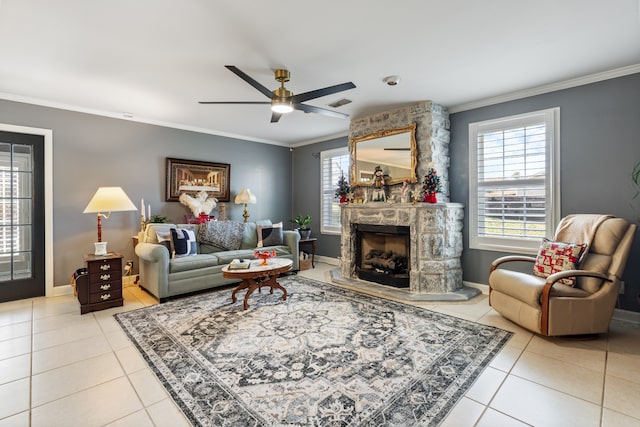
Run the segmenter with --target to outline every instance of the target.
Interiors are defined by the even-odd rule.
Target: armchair
[[[492,264],[489,276],[490,293],[489,304],[504,317],[533,332],[547,336],[577,335],[606,333],[617,301],[621,280],[637,226],[619,218],[608,217],[595,228],[588,251],[577,269],[556,272],[544,278],[530,274],[503,268],[505,264],[516,261],[534,263],[537,258],[525,256],[507,256],[496,259]],[[579,226],[581,215],[573,215],[562,220],[556,231],[556,237],[560,230],[566,231]],[[568,277],[576,277],[575,286],[569,286],[559,281]]]

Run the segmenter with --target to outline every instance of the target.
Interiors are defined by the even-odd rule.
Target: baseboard
[[[487,295],[489,294],[489,286],[484,284],[477,283],[475,282],[463,281],[463,286],[479,289],[482,293],[482,294]]]
[[[340,266],[340,260],[337,258],[322,256],[317,256],[319,255],[315,256],[315,261],[324,263],[336,266]]]
[[[625,321],[627,322],[640,324],[640,312],[635,312],[626,310],[618,309],[614,309],[613,319],[621,321]]]
[[[59,296],[72,295],[73,293],[73,287],[70,283],[65,285],[59,286],[54,286],[53,288],[52,295],[46,295],[49,296],[54,297]]]

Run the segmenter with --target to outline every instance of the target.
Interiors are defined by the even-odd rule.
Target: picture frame
[[[230,164],[171,158],[166,158],[166,202],[178,201],[181,193],[187,193],[193,196],[199,192],[204,190],[208,193],[209,197],[214,197],[220,202],[230,202]]]

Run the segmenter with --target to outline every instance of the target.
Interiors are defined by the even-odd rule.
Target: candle
[[[145,215],[145,211],[144,200],[142,197],[141,202],[141,210],[142,220],[145,221],[146,221]]]
[[[148,204],[148,219],[151,220],[151,211],[150,204]]]

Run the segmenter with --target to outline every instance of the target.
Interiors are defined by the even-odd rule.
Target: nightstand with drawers
[[[122,288],[122,255],[113,252],[103,256],[98,256],[91,254],[84,255],[84,259],[86,264],[86,272],[77,278],[76,285],[77,296],[81,306],[81,315],[90,312],[123,305]]]

